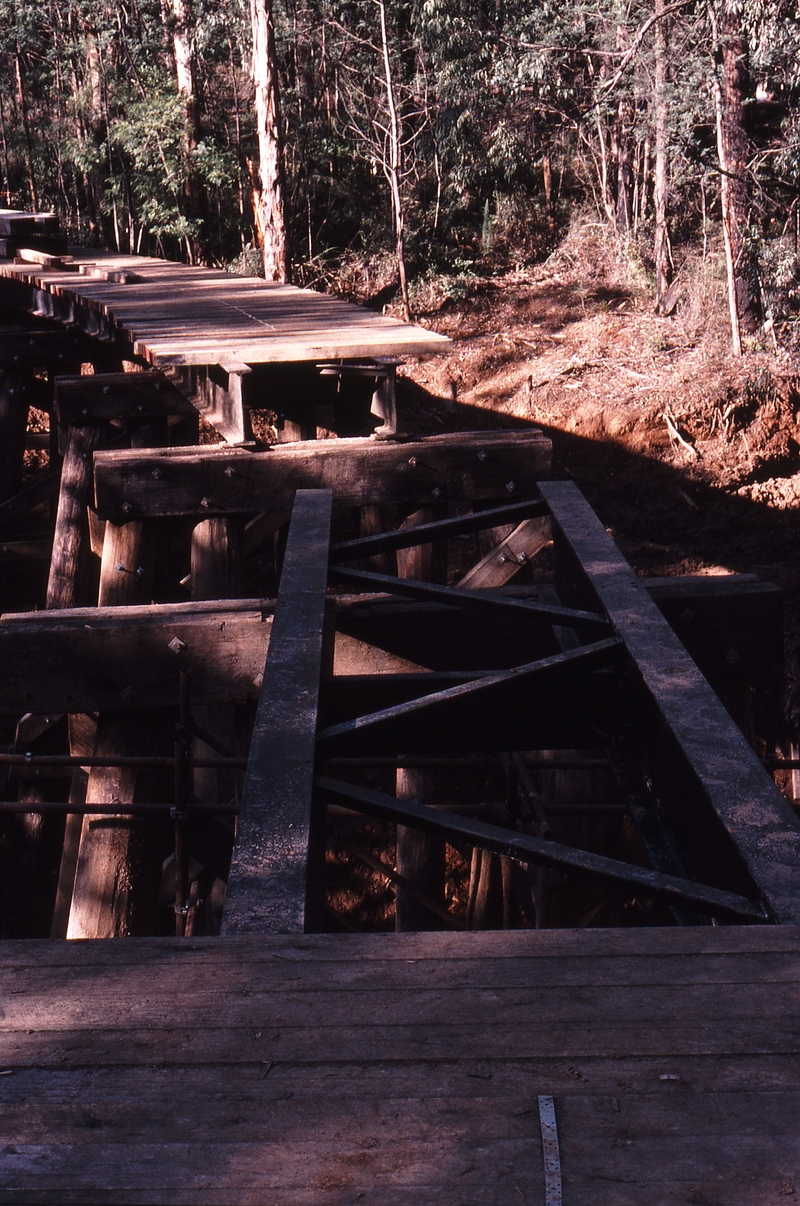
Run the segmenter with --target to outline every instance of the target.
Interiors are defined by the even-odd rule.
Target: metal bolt
[[[151,477],[155,480],[159,480],[162,475],[160,469],[156,468],[151,471]]]
[[[110,388],[107,384],[102,387],[102,393],[107,396],[110,392]]]
[[[477,453],[477,458],[481,463],[485,462],[488,458],[487,459],[487,454],[483,449]]]
[[[200,501],[200,506],[203,508],[209,508],[211,504],[210,500],[206,497],[202,497]]]
[[[505,488],[508,493],[513,493],[516,488],[515,482],[511,481],[506,484]]]
[[[527,559],[525,552],[521,552],[516,555],[516,561],[520,564],[524,564]]]
[[[413,456],[409,458],[408,463],[412,468],[416,467],[418,462],[416,457]]]
[[[432,490],[431,494],[434,499],[439,499],[442,494],[441,490],[437,487]]]
[[[503,554],[499,554],[498,559],[498,563],[501,564],[505,563],[507,561],[507,557]]]
[[[88,416],[89,410],[88,412],[88,408],[83,408],[81,412],[82,416]]]
[[[135,569],[135,574],[138,578],[142,578],[145,573],[145,568],[140,565]]]
[[[125,566],[121,563],[117,563],[114,570],[118,573],[125,573]]]
[[[224,475],[229,478],[233,477],[235,474],[235,469],[231,466],[227,466],[224,471]]]
[[[134,510],[133,505],[129,502],[123,502],[121,509],[125,514],[129,514]]]
[[[168,648],[176,654],[181,653],[186,647],[186,643],[176,636],[168,644]]]

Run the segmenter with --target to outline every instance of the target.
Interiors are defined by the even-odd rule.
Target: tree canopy
[[[800,17],[787,0],[589,0],[574,4],[514,0],[273,0],[275,73],[280,97],[289,257],[301,281],[319,282],[343,256],[396,248],[415,275],[438,268],[461,269],[490,254],[497,263],[525,263],[548,251],[577,208],[591,207],[626,240],[635,242],[647,268],[661,256],[662,292],[673,270],[677,247],[726,219],[732,269],[748,282],[738,299],[742,317],[798,304]],[[0,0],[0,56],[6,85],[0,92],[0,177],[6,206],[56,209],[76,242],[224,264],[246,255],[263,241],[251,10],[244,0],[60,0],[59,4]]]

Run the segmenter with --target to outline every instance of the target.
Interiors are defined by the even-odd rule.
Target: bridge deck
[[[560,1139],[565,1202],[572,1206],[678,1205],[741,1206],[778,1202],[800,1190],[798,981],[800,977],[800,929],[791,926],[660,930],[283,937],[66,943],[7,942],[0,949],[5,1014],[2,1022],[0,1203],[216,1206],[379,1203],[383,1206],[501,1206],[545,1201],[537,1095],[553,1095]]]
[[[46,257],[48,264],[0,262],[0,278],[18,283],[17,298],[27,285],[29,303],[48,316],[74,320],[88,330],[130,345],[132,353],[156,367],[242,363],[304,362],[343,358],[425,356],[449,349],[450,340],[433,332],[309,290],[236,276],[214,268],[194,267],[145,257],[74,251],[72,257]],[[4,289],[4,298],[14,305],[13,284]]]

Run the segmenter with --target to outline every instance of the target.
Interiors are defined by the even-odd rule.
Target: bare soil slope
[[[644,575],[755,572],[784,586],[787,603],[787,686],[800,675],[800,442],[798,381],[789,356],[770,335],[768,347],[752,343],[741,360],[732,356],[719,256],[699,254],[683,266],[677,309],[670,318],[656,317],[646,280],[620,254],[601,227],[586,225],[576,229],[544,265],[500,277],[440,280],[418,298],[421,320],[454,339],[454,354],[405,368],[401,400],[407,425],[421,431],[535,424],[554,439],[554,475],[575,478],[637,571]]]

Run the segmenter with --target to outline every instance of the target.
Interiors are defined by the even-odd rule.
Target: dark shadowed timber
[[[557,577],[560,598],[579,606],[602,606],[632,656],[654,711],[653,734],[666,724],[678,748],[662,757],[672,765],[661,771],[658,751],[654,752],[654,774],[674,774],[677,761],[684,764],[688,777],[712,806],[723,832],[729,834],[779,922],[790,923],[800,920],[800,824],[740,732],[651,599],[646,588],[629,567],[601,523],[572,482],[542,483],[542,493],[551,509],[555,533],[563,539]]]
[[[325,795],[354,803],[369,815],[415,826],[424,831],[527,862],[540,863],[545,866],[576,870],[613,880],[674,901],[691,903],[714,915],[741,917],[762,922],[770,920],[763,903],[732,893],[552,841],[517,832],[471,818],[447,815],[412,800],[401,799],[319,775],[313,780],[317,788]]]
[[[86,422],[88,417],[97,422],[110,419],[135,418],[140,416],[194,414],[195,410],[191,403],[163,373],[150,371],[138,373],[100,373],[89,375],[57,377],[55,383],[55,401],[58,418],[62,424]]]
[[[191,673],[195,703],[247,702],[257,700],[272,623],[273,602],[257,600],[221,602],[153,605],[12,614],[0,618],[0,656],[5,670],[0,683],[0,712],[11,716],[30,713],[115,711],[119,709],[176,706],[180,669]]]
[[[536,483],[549,474],[551,443],[539,431],[450,434],[408,443],[352,439],[294,442],[255,452],[230,448],[135,450],[97,453],[95,460],[96,509],[102,518],[220,514],[290,509],[296,489],[331,489],[335,506],[362,506],[377,503],[425,504],[430,502],[524,497],[536,493]]]

